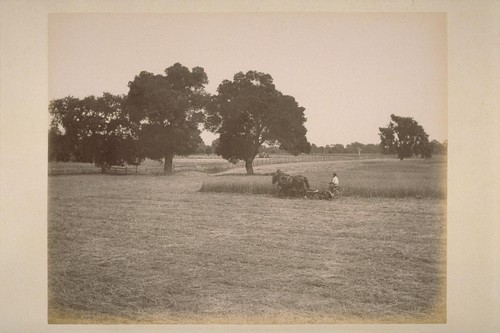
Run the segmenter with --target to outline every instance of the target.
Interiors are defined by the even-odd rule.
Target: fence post
[[[125,173],[127,176],[127,165],[125,168]]]

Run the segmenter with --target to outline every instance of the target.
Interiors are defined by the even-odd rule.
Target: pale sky
[[[432,138],[442,142],[447,136],[447,50],[446,14],[436,13],[392,13],[252,14],[49,14],[49,99],[60,98],[70,95],[80,97],[108,92],[115,94],[128,94],[127,84],[143,70],[158,74],[177,62],[189,68],[202,66],[210,79],[206,90],[213,94],[223,79],[231,79],[236,72],[254,70],[271,74],[278,90],[287,95],[292,95],[305,110],[308,141],[317,145],[358,142],[379,144],[378,127],[388,125],[391,114],[414,117]],[[216,136],[209,133],[202,133],[205,143],[210,144]]]

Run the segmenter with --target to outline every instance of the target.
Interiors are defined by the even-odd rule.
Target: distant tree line
[[[311,154],[392,154],[397,155],[397,149],[386,149],[383,143],[375,144],[363,144],[358,142],[354,142],[345,146],[342,144],[331,144],[323,146],[316,146],[315,144],[311,144]],[[424,156],[425,157],[429,157],[433,155],[446,154],[447,152],[447,142],[446,140],[442,143],[436,140],[432,140],[432,141],[428,143],[429,147],[430,155]]]
[[[311,149],[311,153],[316,154],[372,154],[381,153],[379,145],[375,144],[364,144],[357,142],[353,142],[345,146],[342,144],[328,144],[324,146],[317,146],[312,143]]]

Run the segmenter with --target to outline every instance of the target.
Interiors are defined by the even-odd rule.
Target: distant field
[[[295,199],[287,200],[265,195],[199,192],[200,186],[217,180],[260,179],[270,184],[270,176],[211,176],[198,172],[181,172],[171,176],[133,175],[118,177],[103,175],[82,175],[49,177],[48,247],[49,323],[321,323],[444,323],[446,318],[446,201],[440,199],[390,198],[345,196],[333,201]],[[388,170],[394,174],[418,175],[429,182],[437,175],[428,171],[441,162],[409,160],[380,167],[379,163],[329,162],[282,164],[281,168],[289,173],[305,173],[316,187],[329,180],[332,167],[336,170],[344,186],[380,178],[389,179]],[[259,166],[255,171],[262,173],[275,171],[276,166]]]
[[[209,173],[217,173],[232,169],[236,169],[244,167],[243,161],[233,164],[215,155],[191,155],[189,156],[176,156],[173,163],[175,171],[199,171]],[[255,158],[254,163],[255,167],[272,164],[292,163],[301,162],[334,161],[343,160],[354,160],[379,158],[383,158],[383,155],[375,154],[366,154],[359,156],[356,154],[332,154],[328,155],[301,155],[297,156],[287,155],[272,155],[268,158]],[[66,162],[50,162],[48,167],[49,171],[49,175],[84,174],[100,173],[101,169],[90,163]],[[128,173],[149,174],[157,174],[163,172],[163,163],[147,159],[138,166],[128,166]]]
[[[279,169],[293,175],[300,174],[307,177],[312,188],[326,189],[334,171],[338,174],[343,191],[342,196],[405,198],[409,197],[422,198],[446,198],[446,160],[442,158],[434,158],[429,160],[417,159],[411,159],[402,161],[394,159],[352,160],[345,161],[311,162],[261,166],[255,170],[261,175],[251,176],[241,175],[242,170],[232,170],[224,173],[224,175],[208,178],[200,189],[204,192],[217,192],[267,194],[276,194],[277,190],[271,183],[271,176],[263,177]]]

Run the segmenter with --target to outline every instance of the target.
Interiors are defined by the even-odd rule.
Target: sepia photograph
[[[2,332],[349,332],[497,332],[500,327],[499,186],[500,141],[498,29],[500,3],[494,0],[355,0],[204,1],[136,0],[5,0],[0,2],[0,327]]]
[[[447,63],[446,15],[442,13],[226,14],[49,14],[49,46],[48,245],[48,323],[393,323],[446,323]]]

